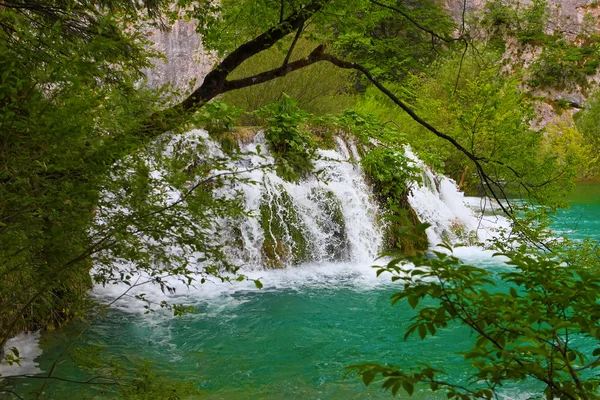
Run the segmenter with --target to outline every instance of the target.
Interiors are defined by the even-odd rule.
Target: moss
[[[269,268],[281,268],[288,264],[297,264],[308,261],[310,255],[309,246],[304,234],[304,228],[296,211],[292,200],[286,192],[280,187],[277,194],[269,201],[265,198],[260,207],[261,225],[264,232],[264,239],[262,248],[262,252],[265,259],[265,266]]]
[[[213,135],[218,141],[223,152],[227,154],[233,154],[239,152],[240,149],[238,141],[235,135],[231,132],[225,132]]]
[[[349,259],[349,243],[347,235],[345,220],[343,214],[341,201],[337,198],[333,192],[325,189],[315,189],[311,190],[311,197],[319,205],[325,218],[318,218],[316,221],[317,225],[327,234],[332,236],[325,248],[329,261],[343,261]]]
[[[413,256],[427,250],[429,243],[424,229],[416,229],[422,224],[414,210],[406,203],[403,209],[395,211],[391,211],[387,216],[388,222],[383,242],[385,247],[390,248],[396,248],[401,250],[406,256]]]

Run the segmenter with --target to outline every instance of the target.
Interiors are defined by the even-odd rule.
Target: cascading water
[[[436,173],[415,155],[408,146],[405,151],[405,155],[421,170],[421,183],[414,184],[408,198],[410,204],[422,221],[432,225],[426,231],[430,245],[436,245],[445,240],[451,243],[458,243],[472,245],[478,242],[485,242],[494,236],[495,231],[499,228],[508,228],[509,224],[505,217],[493,214],[493,206],[487,199],[471,198],[466,198],[453,180],[441,174]]]
[[[296,287],[317,282],[335,286],[341,281],[370,286],[382,284],[382,279],[377,280],[371,267],[381,250],[385,223],[360,164],[359,152],[351,139],[335,137],[335,149],[320,150],[315,165],[316,174],[299,183],[286,182],[272,170],[260,167],[274,163],[263,134],[259,132],[251,141],[241,145],[240,149],[246,156],[231,161],[228,168],[238,171],[240,180],[235,186],[220,190],[219,196],[228,196],[237,191],[243,192],[244,206],[251,216],[240,221],[221,221],[220,240],[232,262],[242,266],[241,272],[249,278],[247,282],[238,283],[234,285],[208,281],[198,289],[174,280],[175,294],[166,294],[158,287],[146,286],[129,290],[131,295],[144,292],[146,299],[158,303],[171,295],[179,302],[195,303],[200,299],[215,298],[225,293],[256,289],[252,281],[259,278],[265,287]],[[405,154],[422,170],[422,182],[412,184],[408,202],[422,221],[432,225],[426,230],[430,246],[434,247],[443,240],[471,244],[489,237],[500,218],[478,216],[467,204],[463,195],[452,180],[435,173],[406,148]],[[111,302],[129,288],[124,285],[96,286],[93,293],[100,301]],[[209,140],[206,131],[194,130],[186,135],[194,142],[200,138],[207,141],[206,150],[212,158],[225,156],[218,144]],[[121,297],[113,306],[129,311],[145,311],[142,305]],[[180,193],[167,191],[171,202],[181,197]],[[167,145],[167,152],[176,151]],[[161,176],[160,171],[154,171],[155,176]]]
[[[319,150],[319,159],[314,163],[319,177],[312,177],[298,184],[287,182],[273,172],[260,169],[255,170],[246,176],[258,184],[243,186],[246,209],[257,217],[242,221],[238,233],[241,238],[239,258],[252,268],[275,267],[288,267],[295,264],[350,261],[368,263],[376,257],[381,241],[381,230],[377,223],[378,210],[366,183],[360,165],[356,162],[358,155],[355,147],[338,138],[336,142],[337,150]],[[241,149],[246,152],[257,153],[259,147],[265,150],[264,136],[260,132],[252,142]],[[264,163],[264,158],[256,156],[247,161],[247,167],[252,168]],[[267,153],[266,160],[273,161]]]

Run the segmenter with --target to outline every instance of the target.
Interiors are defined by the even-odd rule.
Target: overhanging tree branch
[[[458,150],[467,156],[475,165],[480,175],[486,184],[492,196],[498,203],[503,212],[507,215],[511,217],[513,216],[510,204],[507,207],[501,202],[500,197],[506,199],[505,195],[499,196],[493,188],[493,185],[498,186],[502,192],[502,189],[499,184],[489,177],[486,173],[481,163],[484,159],[476,156],[465,148],[452,137],[441,132],[424,120],[375,78],[367,68],[359,64],[342,60],[334,56],[325,53],[321,57],[325,60],[341,68],[358,70],[374,85],[391,100],[411,117],[415,121],[437,136],[449,142]]]
[[[226,78],[240,65],[246,60],[255,55],[269,48],[289,34],[301,28],[308,19],[321,10],[328,0],[315,0],[299,11],[295,12],[278,24],[274,26],[255,38],[243,44],[237,48],[220,62],[205,78],[203,84],[181,103],[177,107],[186,110],[200,105],[208,101],[217,95],[223,93],[223,86],[226,82]]]

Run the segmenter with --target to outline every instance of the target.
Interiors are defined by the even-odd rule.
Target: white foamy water
[[[436,245],[445,240],[454,243],[485,242],[494,237],[499,228],[508,228],[510,224],[505,217],[492,214],[495,209],[488,199],[465,197],[453,180],[443,175],[436,173],[428,167],[407,147],[405,153],[421,171],[421,183],[414,183],[409,198],[409,203],[422,221],[432,225],[426,231],[430,245]]]
[[[33,332],[31,333],[24,333],[8,340],[4,347],[4,352],[7,354],[12,354],[11,348],[17,348],[19,355],[21,361],[17,364],[10,365],[4,361],[0,362],[0,377],[6,377],[20,375],[31,375],[43,372],[39,368],[38,364],[34,361],[43,353],[39,346],[40,332]]]
[[[254,180],[255,185],[242,185],[246,209],[257,217],[245,219],[239,226],[243,243],[240,258],[246,265],[261,268],[267,263],[262,248],[267,235],[274,237],[271,232],[264,232],[261,220],[261,206],[267,206],[276,212],[269,216],[290,224],[290,219],[295,219],[295,227],[307,241],[307,247],[311,263],[337,261],[347,261],[369,263],[377,256],[381,242],[382,232],[376,221],[378,208],[365,181],[362,169],[358,163],[350,162],[356,158],[356,149],[337,139],[337,150],[319,150],[319,157],[314,166],[319,173],[319,179],[311,177],[297,184],[285,181],[274,172],[258,169],[241,176]],[[249,169],[274,161],[267,152],[264,157],[254,156],[247,160],[245,167]],[[241,149],[247,152],[258,152],[259,145],[263,152],[266,147],[263,134],[259,133],[252,143]],[[294,241],[291,232],[284,226],[283,245],[292,247]],[[338,209],[342,212],[343,222],[342,226],[336,222],[332,214]],[[295,214],[290,216],[290,207]],[[291,265],[282,260],[284,266]]]
[[[245,300],[235,294],[287,290],[301,291],[307,288],[370,290],[390,287],[390,278],[384,274],[377,278],[373,264],[383,264],[385,260],[377,260],[383,234],[379,210],[358,160],[358,152],[353,143],[336,138],[336,150],[319,150],[320,158],[314,163],[320,179],[312,177],[297,184],[285,181],[274,173],[257,167],[273,162],[273,157],[268,153],[263,134],[258,134],[252,142],[242,147],[248,156],[230,163],[231,170],[244,171],[240,177],[252,180],[255,184],[242,183],[219,191],[218,195],[229,196],[228,190],[242,192],[246,209],[254,216],[240,221],[219,221],[220,227],[214,239],[227,245],[233,261],[243,266],[240,272],[247,278],[240,282],[222,282],[217,279],[208,279],[204,284],[200,284],[201,275],[191,285],[172,279],[168,284],[176,289],[174,293],[164,293],[158,285],[143,282],[152,280],[147,276],[134,277],[131,282],[141,284],[132,288],[124,284],[96,286],[91,294],[101,302],[124,311],[139,314],[146,313],[145,303],[132,297],[143,293],[154,305],[166,300],[174,304],[195,305],[208,302],[218,311],[222,307],[234,307]],[[470,235],[483,242],[493,235],[497,226],[506,226],[506,220],[483,212],[489,210],[489,206],[482,206],[481,199],[465,198],[453,181],[430,170],[407,148],[406,153],[422,171],[422,184],[413,184],[409,202],[421,220],[432,225],[426,232],[432,247],[444,240],[459,242]],[[266,235],[261,220],[261,207],[267,206],[274,211],[269,218],[278,218],[284,232],[281,245],[293,250],[292,225],[305,239],[309,260],[296,263],[289,259],[280,259],[280,268],[266,268],[264,245]],[[37,345],[38,333],[13,338],[6,347],[18,347],[23,359],[20,367],[0,365],[2,375],[28,374],[41,372],[34,360],[42,353]],[[478,265],[492,265],[491,253],[475,246],[456,248],[455,254],[468,262]],[[177,201],[183,194],[167,188],[165,200],[168,204]],[[205,132],[196,130],[190,133],[192,145],[207,137]],[[207,152],[212,156],[223,155],[215,143],[209,143]],[[151,175],[160,181],[162,172],[156,169]],[[256,288],[254,280],[260,280],[263,289]],[[171,318],[164,312],[155,314],[161,318]],[[172,252],[182,251],[173,247]],[[176,151],[168,146],[167,151]]]
[[[92,293],[103,302],[110,303],[129,289],[127,294],[116,301],[113,306],[128,311],[145,312],[144,303],[132,301],[131,297],[143,292],[148,300],[157,303],[168,297],[172,302],[191,304],[233,294],[242,291],[257,291],[254,280],[260,280],[263,286],[262,290],[297,289],[308,286],[337,287],[344,285],[367,288],[387,283],[387,279],[377,279],[372,267],[380,249],[382,237],[382,228],[378,221],[379,210],[364,176],[355,146],[340,139],[336,139],[337,150],[319,150],[319,159],[314,163],[320,179],[312,177],[297,184],[285,181],[275,173],[256,167],[274,162],[267,151],[263,134],[258,134],[252,142],[240,149],[250,155],[231,164],[231,168],[242,172],[239,177],[249,179],[255,184],[242,184],[228,190],[241,190],[244,195],[245,208],[255,217],[237,221],[222,221],[223,241],[227,246],[233,261],[242,266],[242,272],[248,279],[244,281],[231,283],[208,279],[204,285],[196,282],[189,287],[181,281],[171,281],[169,285],[176,289],[175,294],[164,294],[157,285],[145,284],[132,289],[125,285],[97,286]],[[274,212],[268,217],[278,218],[284,232],[281,246],[288,246],[291,253],[294,243],[290,230],[292,222],[305,239],[307,252],[310,260],[296,265],[289,259],[281,259],[281,269],[265,269],[264,240],[272,232],[264,232],[260,210],[266,205]],[[333,214],[339,211],[342,221],[336,221]],[[138,282],[149,281],[148,277],[141,276]],[[219,149],[210,149],[214,153]]]

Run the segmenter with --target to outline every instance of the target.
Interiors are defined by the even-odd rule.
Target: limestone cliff
[[[175,23],[170,31],[162,31],[158,29],[150,29],[148,35],[154,43],[154,47],[164,55],[165,59],[156,59],[154,68],[146,71],[148,83],[152,88],[168,83],[184,91],[190,91],[201,84],[205,75],[209,72],[216,60],[216,56],[204,49],[200,35],[195,32],[195,23],[181,20]]]

